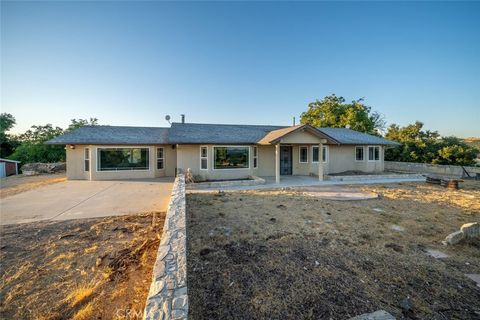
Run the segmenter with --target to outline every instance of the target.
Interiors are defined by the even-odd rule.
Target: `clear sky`
[[[16,131],[24,131],[32,125],[51,123],[65,128],[72,118],[98,117],[101,124],[120,125],[167,126],[164,116],[169,113],[177,122],[183,112],[189,122],[272,124],[289,124],[307,108],[308,103],[333,93],[351,100],[363,97],[372,108],[384,114],[388,123],[408,124],[418,120],[423,121],[428,129],[438,130],[442,135],[480,136],[480,2],[387,2],[320,2],[282,3],[274,2],[195,3],[151,2],[12,2],[1,1],[1,111],[12,113],[17,119]]]

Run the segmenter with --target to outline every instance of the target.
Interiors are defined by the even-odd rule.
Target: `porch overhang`
[[[257,142],[257,144],[262,145],[294,144],[316,144],[320,143],[325,144],[339,144],[339,142],[327,135],[321,132],[317,129],[309,125],[298,125],[271,131],[267,135]],[[306,132],[314,139],[308,139],[308,141],[303,139],[299,139],[298,141],[288,139],[292,137],[301,133]]]

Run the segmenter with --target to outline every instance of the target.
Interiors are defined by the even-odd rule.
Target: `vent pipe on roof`
[[[293,126],[297,125],[296,124],[295,121],[296,123],[295,119],[296,120],[294,116],[293,119]]]
[[[185,122],[185,114],[181,114],[181,123],[184,124]]]

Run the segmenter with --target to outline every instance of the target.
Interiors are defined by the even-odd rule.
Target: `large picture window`
[[[249,168],[249,147],[231,146],[226,147],[214,147],[214,169],[242,169]]]
[[[149,148],[98,148],[98,171],[110,171],[133,170],[149,170]]]

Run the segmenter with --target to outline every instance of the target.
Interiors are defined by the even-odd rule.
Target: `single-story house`
[[[0,158],[0,177],[5,177],[13,175],[18,175],[19,171],[18,169],[18,165],[20,161],[11,160],[2,158]]]
[[[351,170],[367,172],[380,172],[384,170],[384,155],[385,147],[397,145],[397,143],[375,136],[344,128],[316,128],[309,125],[282,126],[213,124],[183,123],[172,123],[170,127],[85,126],[48,141],[47,143],[66,145],[67,175],[68,179],[103,180],[175,176],[177,172],[189,169],[194,175],[206,180],[239,179],[251,176],[275,176],[278,183],[282,175],[317,175],[321,181],[325,174],[338,173]]]

